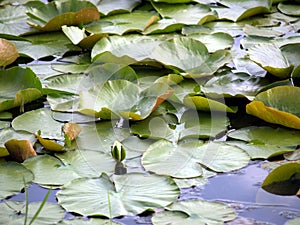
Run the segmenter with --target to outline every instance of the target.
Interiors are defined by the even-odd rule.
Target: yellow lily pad
[[[282,125],[288,127],[296,129],[300,129],[300,120],[299,116],[300,112],[300,98],[299,100],[300,92],[300,88],[291,86],[282,86],[273,88],[261,93],[256,96],[253,102],[249,103],[246,107],[246,111],[247,113],[260,118],[268,122]]]

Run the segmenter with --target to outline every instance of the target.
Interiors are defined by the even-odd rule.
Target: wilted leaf
[[[15,45],[11,42],[5,39],[0,38],[0,68],[9,65],[15,61],[18,57],[19,56],[18,51]]]
[[[28,158],[37,155],[32,145],[29,140],[23,140],[11,139],[5,143],[5,146],[9,153],[12,158],[18,162],[22,162]]]
[[[66,134],[67,134],[70,140],[71,141],[75,139],[80,133],[82,129],[81,129],[80,125],[79,125],[75,123],[69,122],[70,123],[65,123],[62,128],[62,131]]]

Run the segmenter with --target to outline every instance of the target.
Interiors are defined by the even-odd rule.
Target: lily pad
[[[164,211],[160,212],[153,217],[152,221],[154,225],[165,225],[169,224],[176,225],[191,225],[218,224],[222,224],[228,221],[235,219],[237,215],[233,209],[223,203],[210,201],[200,200],[191,200],[187,201],[182,201],[174,203],[168,207],[167,206],[168,211]]]
[[[113,81],[108,81],[103,84],[99,84],[95,86],[88,91],[84,91],[80,93],[79,112],[84,114],[102,118],[103,119],[110,119],[122,117],[133,120],[141,120],[146,118],[152,112],[167,98],[172,94],[169,86],[163,83],[155,83],[146,89],[142,90],[136,85],[134,83],[124,80],[111,80]]]
[[[0,210],[1,222],[2,222],[8,225],[20,225],[24,224],[24,216],[26,209],[24,206],[24,202],[10,201],[6,201],[0,204]],[[55,224],[64,218],[65,212],[59,205],[52,203],[46,202],[43,207],[38,216],[35,218],[34,223],[42,225],[48,225]],[[28,204],[28,214],[27,221],[31,221],[38,210],[41,204],[40,202],[33,202]]]
[[[282,165],[271,171],[271,172],[265,179],[262,184],[262,188],[265,190],[274,194],[283,195],[294,195],[299,191],[300,187],[300,164],[298,163],[288,163]]]
[[[227,112],[231,113],[235,113],[237,112],[237,108],[233,107],[229,107],[223,103],[212,99],[207,98],[203,96],[196,95],[194,96],[186,96],[183,101],[184,105],[185,105],[190,108],[194,109],[208,112],[212,111]]]
[[[118,14],[126,13],[130,12],[141,3],[141,0],[122,0],[121,2],[118,0],[100,0],[102,1],[96,0],[90,0],[90,2],[94,3],[95,7],[96,5],[100,13],[105,15]]]
[[[147,27],[156,22],[159,18],[156,13],[145,11],[138,11],[138,10],[131,13],[119,14],[105,17],[98,21],[92,23],[85,26],[85,28],[88,32],[96,34],[98,33],[111,34],[115,34],[122,35],[126,33],[133,32],[140,32],[144,31]]]
[[[14,162],[7,162],[3,160],[4,161],[0,161],[0,192],[0,198],[1,200],[7,197],[17,193],[21,191],[24,187],[24,181],[26,185],[30,183],[31,183],[33,179],[33,175],[31,171],[27,169],[22,165],[18,163]],[[1,210],[0,210],[1,213],[3,211]]]
[[[55,31],[60,30],[62,25],[67,25],[69,26],[74,25],[85,24],[99,19],[100,15],[96,7],[92,3],[85,1],[72,0],[67,2],[51,2],[47,4],[37,1],[31,2],[27,4],[27,10],[26,14],[30,17],[26,20],[28,24],[34,27],[44,31]]]
[[[278,7],[279,10],[283,13],[287,15],[294,16],[300,16],[300,9],[299,4],[293,4],[292,2],[290,3],[280,2],[277,7]]]
[[[261,44],[251,47],[248,52],[251,60],[252,60],[269,72],[273,75],[278,77],[281,78],[287,78],[290,76],[293,69],[293,65],[291,65],[283,54],[279,47],[278,47],[274,44],[268,44]]]
[[[163,18],[168,18],[173,19],[175,23],[179,24],[192,25],[196,25],[196,24],[200,25],[205,23],[206,22],[217,19],[217,15],[215,11],[212,11],[210,7],[206,5],[202,4],[175,4],[157,3],[153,3],[156,1],[153,1],[152,4],[154,7],[162,17]]]
[[[179,194],[179,189],[171,178],[161,176],[138,173],[132,173],[113,177],[114,184],[105,174],[98,178],[83,178],[74,180],[62,188],[57,194],[58,203],[68,211],[87,216],[99,216],[99,215],[111,218],[123,215],[133,215],[141,213],[146,210],[166,206],[177,199]]]
[[[98,218],[90,218],[89,220],[85,220],[80,218],[74,218],[72,219],[64,220],[58,223],[58,225],[120,225],[120,223],[114,222],[110,220]]]
[[[0,70],[0,111],[2,111],[16,107],[20,106],[21,111],[23,110],[24,104],[34,101],[42,96],[42,87],[41,83],[39,79],[33,72],[33,71],[28,68],[24,69],[20,67],[13,67],[7,70]]]
[[[41,136],[44,138],[55,139],[60,140],[64,140],[64,138],[61,129],[63,124],[54,120],[51,115],[51,111],[49,109],[45,108],[29,111],[15,118],[12,122],[12,126],[15,130],[20,131],[20,130],[29,132],[33,134],[36,134],[40,129],[41,131]]]
[[[38,155],[37,154],[29,140],[22,140],[12,139],[6,142],[5,141],[5,146],[9,154],[12,158],[13,159],[18,162],[22,162],[28,158]]]
[[[9,65],[15,61],[18,57],[19,56],[18,51],[15,45],[11,42],[5,39],[0,38],[0,68]]]
[[[225,50],[220,50],[210,54],[209,53],[205,45],[201,42],[191,38],[185,37],[176,37],[160,44],[153,50],[152,54],[152,58],[162,63],[171,68],[179,69],[187,74],[186,77],[198,78],[203,76],[207,76],[211,75],[224,65],[229,62],[230,58],[229,52]]]
[[[216,172],[227,172],[244,167],[249,163],[249,156],[244,151],[239,148],[227,145],[223,143],[208,143],[204,144],[199,141],[189,142],[181,144],[173,144],[165,140],[160,140],[151,145],[144,153],[142,159],[142,164],[146,170],[159,174],[172,176],[178,178],[186,178],[197,177],[202,174],[201,165],[202,165]]]
[[[258,117],[268,122],[282,125],[288,127],[294,128],[296,129],[300,129],[300,118],[299,112],[300,112],[298,100],[297,96],[299,96],[300,91],[300,87],[288,86],[278,86],[280,87],[275,87],[261,93],[256,96],[253,102],[249,103],[246,107],[247,113]]]

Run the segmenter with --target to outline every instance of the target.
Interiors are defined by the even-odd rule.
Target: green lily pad
[[[53,119],[51,115],[51,111],[49,109],[45,108],[29,111],[15,118],[12,122],[12,126],[15,130],[20,131],[26,131],[35,134],[40,130],[41,130],[41,137],[45,138],[61,140],[64,140],[63,135],[61,130],[63,123],[58,122]]]
[[[24,5],[7,5],[0,8],[0,22],[1,20],[0,27],[0,32],[1,34],[12,35],[16,35],[16,36],[27,33],[27,32],[31,31],[30,27],[26,22],[27,15],[25,14],[26,8]]]
[[[266,121],[271,123],[280,124],[284,126],[293,128],[300,129],[300,111],[299,107],[298,98],[300,91],[300,87],[288,86],[278,86],[280,87],[275,87],[261,93],[256,96],[253,102],[247,104],[246,109],[247,113],[258,117]]]
[[[230,61],[230,56],[229,52],[225,50],[220,50],[210,54],[209,53],[205,45],[201,42],[191,38],[185,37],[176,37],[160,44],[153,50],[152,54],[152,58],[162,63],[171,68],[179,69],[186,73],[188,77],[196,78],[204,76],[208,76],[213,74],[220,68]]]
[[[13,42],[16,46],[19,52],[20,56],[27,57],[29,57],[36,60],[44,57],[56,55],[62,55],[67,52],[70,51],[81,51],[81,48],[80,48],[76,46],[72,45],[71,41],[62,33],[54,32],[50,32],[52,33],[39,34],[28,36],[26,37],[26,41],[15,41]]]
[[[142,164],[146,170],[159,174],[172,176],[178,178],[186,178],[197,177],[202,174],[201,165],[203,165],[212,170],[218,172],[229,172],[229,171],[241,168],[247,165],[249,161],[249,156],[244,151],[239,148],[227,145],[223,143],[208,143],[204,144],[199,141],[183,143],[177,145],[165,140],[160,140],[151,145],[144,153],[142,159]]]
[[[160,19],[159,18],[156,13],[145,11],[135,11],[131,13],[119,14],[105,17],[100,20],[87,25],[85,27],[86,30],[91,33],[96,33],[115,34],[122,35],[129,32],[141,32],[145,30],[150,25]]]
[[[140,120],[144,119],[162,103],[167,98],[172,94],[167,84],[161,83],[155,83],[146,89],[142,90],[134,83],[124,80],[111,80],[113,81],[108,81],[103,84],[99,84],[95,86],[88,91],[84,91],[80,93],[79,112],[104,119],[110,119],[122,117],[133,120]]]
[[[82,131],[76,139],[75,141],[78,149],[84,149],[103,152],[110,155],[111,147],[116,140],[120,142],[127,138],[130,134],[127,128],[121,128],[117,126],[116,121],[103,121],[92,124],[81,125]]]
[[[27,10],[26,14],[30,17],[26,20],[28,24],[34,27],[44,31],[55,31],[60,30],[62,25],[67,25],[69,26],[74,25],[85,24],[99,19],[99,13],[96,7],[92,3],[85,1],[72,0],[67,2],[51,2],[47,4],[37,1],[31,2],[27,4]]]
[[[20,106],[21,111],[23,110],[24,104],[34,101],[42,96],[42,86],[40,81],[38,77],[28,68],[24,69],[20,67],[13,67],[7,70],[0,70],[0,111],[2,111],[16,107]]]
[[[154,225],[164,225],[168,224],[177,225],[191,225],[218,224],[222,224],[228,221],[235,219],[237,215],[233,209],[223,203],[210,201],[200,200],[191,200],[187,201],[182,201],[174,203],[168,207],[167,206],[168,211],[163,211],[153,216],[152,221]]]
[[[7,162],[3,160],[4,161],[0,161],[0,192],[0,198],[1,200],[7,197],[17,193],[21,191],[24,187],[24,183],[26,185],[32,182],[33,178],[34,178],[32,172],[24,167],[24,166],[18,163],[14,162]]]
[[[298,218],[291,219],[286,222],[285,225],[298,225],[296,224],[300,223],[300,217],[296,217]]]
[[[289,163],[281,165],[270,172],[270,173],[265,179],[262,184],[262,188],[265,190],[274,194],[283,195],[294,195],[299,192],[300,186],[300,164],[298,163]]]
[[[25,211],[24,202],[12,201],[6,201],[0,204],[0,209],[1,223],[9,225],[24,225],[24,219]],[[35,218],[34,223],[42,225],[47,225],[56,224],[64,218],[65,212],[59,205],[53,203],[45,202],[43,207],[38,216]],[[28,204],[28,214],[27,221],[31,221],[38,210],[40,206],[41,202],[33,202]]]
[[[279,47],[278,47],[274,44],[269,44],[265,43],[267,44],[261,44],[254,46],[253,47],[249,49],[248,53],[251,60],[252,60],[269,72],[269,73],[280,78],[287,78],[290,76],[293,69],[293,65],[291,65],[283,54]]]
[[[132,35],[115,36],[111,36],[102,39],[96,43],[92,50],[91,55],[93,61],[101,62],[114,63],[118,63],[127,64],[127,65],[145,60],[150,58],[153,50],[156,46],[162,42],[162,40],[166,38],[165,36],[146,36],[131,34]]]
[[[141,0],[121,0],[123,1],[115,0],[100,0],[102,1],[96,0],[90,0],[90,2],[94,3],[95,7],[96,5],[100,13],[105,15],[118,14],[126,13],[130,12],[141,3]]]
[[[233,107],[229,107],[221,102],[211,99],[201,96],[196,95],[194,96],[186,96],[183,101],[184,105],[185,105],[190,108],[194,109],[208,112],[212,111],[227,112],[231,113],[235,113],[237,112],[237,108]]]
[[[177,199],[179,194],[179,189],[174,182],[174,181],[169,178],[161,176],[138,173],[131,173],[112,177],[114,178],[114,184],[105,174],[98,178],[83,178],[74,180],[63,187],[63,189],[57,193],[58,203],[68,211],[88,216],[97,216],[99,215],[111,218],[123,215],[133,215],[141,213],[146,210],[150,209],[163,207],[168,205]]]
[[[226,7],[220,8],[215,8],[218,14],[220,19],[226,19],[231,20],[235,22],[243,20],[252,16],[264,13],[269,13],[271,8],[271,1],[267,0],[268,1],[264,0],[252,1],[250,2],[246,0],[221,0],[223,1],[218,0],[217,2],[225,6]]]
[[[225,74],[216,75],[209,80],[203,85],[202,84],[201,89],[206,96],[217,97],[245,97],[251,100],[253,100],[257,92],[263,87],[269,83],[268,81],[261,78],[260,77],[250,76],[244,73],[227,73]]]
[[[173,19],[175,23],[179,24],[194,25],[198,24],[199,25],[203,24],[206,22],[217,19],[217,15],[216,12],[212,11],[210,7],[206,5],[202,4],[175,4],[157,3],[151,2],[154,7],[162,17],[163,18],[168,18]]]
[[[58,225],[120,225],[120,223],[114,222],[110,220],[98,218],[90,218],[89,220],[85,220],[80,218],[74,218],[72,219],[64,220],[58,223]]]
[[[283,13],[287,15],[294,16],[300,16],[300,9],[299,4],[288,3],[284,2],[280,2],[277,7],[278,7],[279,10]]]

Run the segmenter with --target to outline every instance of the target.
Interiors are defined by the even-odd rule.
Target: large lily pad
[[[39,79],[33,72],[33,71],[28,68],[24,69],[20,67],[14,67],[7,70],[0,70],[0,111],[2,111],[13,108],[19,106],[23,111],[24,104],[34,101],[42,96],[42,87],[41,83]]]
[[[205,45],[201,42],[191,38],[185,37],[176,37],[160,44],[154,49],[152,54],[152,58],[164,64],[169,67],[179,69],[187,74],[188,77],[198,78],[198,77],[211,75],[216,72],[219,68],[228,63],[230,59],[230,55],[228,51],[224,50],[220,50],[210,54],[209,53]]]
[[[159,18],[156,13],[145,11],[135,11],[131,13],[121,14],[114,15],[103,18],[100,20],[92,23],[85,26],[86,30],[91,33],[100,33],[115,34],[122,35],[128,32],[141,32],[143,31],[149,26],[153,23],[157,21]]]
[[[70,1],[62,1],[56,2],[56,1],[46,4],[42,2],[36,1],[27,4],[27,10],[26,14],[30,17],[26,20],[28,24],[34,27],[44,31],[53,31],[60,30],[62,25],[74,25],[85,24],[99,19],[99,13],[96,7],[92,3],[85,1],[72,0]]]
[[[248,52],[249,54],[250,59],[257,63],[258,64],[266,70],[275,76],[279,77],[280,78],[285,78],[289,77],[293,69],[293,65],[290,64],[286,58],[282,53],[279,47],[278,47],[274,44],[261,44],[251,47]]]
[[[155,215],[152,219],[153,225],[165,225],[169,224],[176,225],[194,225],[217,224],[222,224],[228,221],[235,219],[237,215],[233,209],[226,205],[222,203],[202,200],[191,200],[187,201],[182,201],[174,203],[166,208],[170,211],[163,211]]]
[[[132,173],[124,175],[114,176],[114,184],[105,174],[98,178],[83,178],[74,180],[62,188],[57,194],[58,201],[60,205],[70,212],[73,212],[88,216],[95,216],[99,215],[111,218],[123,215],[133,215],[141,213],[146,210],[161,207],[168,205],[177,199],[179,194],[179,189],[174,182],[174,181],[169,178],[161,176],[138,173]]]
[[[244,167],[249,163],[249,156],[244,151],[239,148],[230,146],[223,143],[208,143],[204,144],[201,142],[189,142],[177,145],[165,140],[160,140],[151,145],[144,153],[142,159],[142,164],[146,170],[160,174],[167,175],[179,178],[187,178],[200,176],[202,174],[201,169],[201,164],[217,172],[226,172]]]
[[[296,129],[300,129],[300,113],[299,115],[300,110],[299,108],[300,104],[298,96],[300,92],[300,88],[292,86],[278,86],[280,87],[275,87],[261,93],[256,96],[253,102],[249,103],[246,107],[247,113],[258,117],[268,122],[278,124]]]
[[[90,2],[94,3],[95,7],[96,5],[100,13],[106,15],[126,13],[130,12],[141,3],[141,0],[121,0],[123,1],[115,0],[90,0]]]
[[[89,115],[106,119],[116,118],[120,116],[132,120],[139,120],[144,119],[162,103],[167,98],[172,94],[167,84],[161,83],[155,83],[146,89],[142,90],[135,84],[125,80],[111,80],[113,81],[108,81],[103,84],[99,84],[87,91],[80,92],[79,112]]]
[[[32,182],[33,178],[33,176],[32,172],[20,164],[15,162],[7,162],[1,159],[0,164],[0,176],[0,199],[3,199],[19,192],[24,188],[24,185],[26,185]]]
[[[12,201],[6,201],[0,204],[0,209],[1,223],[9,225],[24,225],[24,216],[26,209],[24,206],[24,202]],[[38,216],[34,219],[34,223],[42,225],[50,225],[55,224],[62,220],[66,212],[58,205],[53,203],[46,202],[43,207]],[[33,219],[35,214],[39,208],[42,203],[40,202],[33,202],[28,204],[28,214],[27,221],[29,222]]]
[[[20,130],[29,132],[33,134],[36,134],[40,129],[41,131],[41,136],[44,138],[48,138],[52,139],[63,140],[63,135],[61,130],[63,123],[58,122],[53,119],[51,115],[51,111],[49,109],[45,108],[29,111],[15,118],[12,122],[12,126],[15,130],[20,131]]]

